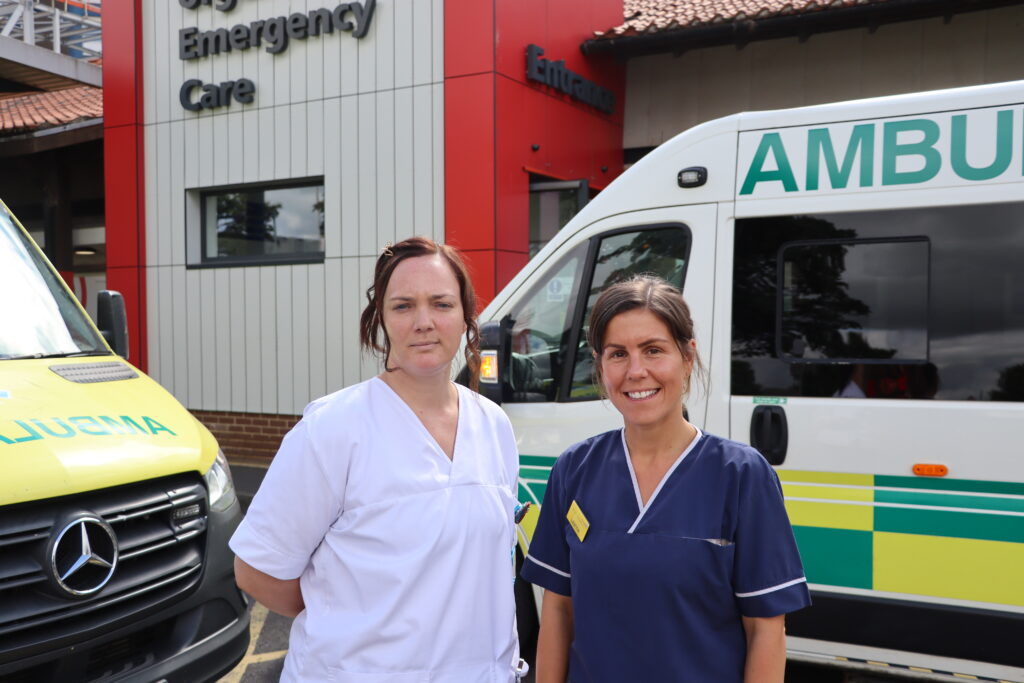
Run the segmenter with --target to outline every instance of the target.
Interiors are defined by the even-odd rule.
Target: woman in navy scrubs
[[[756,449],[702,432],[683,418],[683,405],[695,369],[703,371],[697,352],[690,312],[679,291],[659,278],[642,276],[609,287],[594,304],[589,331],[599,385],[624,418],[624,429],[607,432],[570,447],[554,464],[531,549],[522,570],[523,578],[545,589],[537,664],[537,683],[583,683],[631,681],[706,683],[782,683],[786,664],[784,614],[810,605],[809,593],[776,473]]]

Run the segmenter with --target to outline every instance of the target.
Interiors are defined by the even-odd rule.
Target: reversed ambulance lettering
[[[8,424],[1,424],[0,443],[10,445],[51,438],[62,439],[84,436],[104,436],[138,434],[153,436],[165,433],[176,437],[176,433],[153,418],[144,415],[139,418],[124,416],[117,418],[106,416],[74,416],[65,418],[32,418],[13,420]]]

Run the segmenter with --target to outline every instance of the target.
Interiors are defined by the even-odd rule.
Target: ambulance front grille
[[[204,560],[207,521],[206,490],[197,474],[176,476],[70,496],[0,507],[0,642],[49,640],[141,613],[184,596],[197,586]],[[118,560],[109,582],[95,594],[83,599],[72,598],[57,587],[47,553],[51,539],[69,522],[83,515],[98,515],[112,528],[117,540]]]

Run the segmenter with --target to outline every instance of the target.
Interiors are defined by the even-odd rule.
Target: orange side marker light
[[[919,463],[913,466],[913,473],[918,476],[941,477],[948,475],[948,467],[941,464]]]

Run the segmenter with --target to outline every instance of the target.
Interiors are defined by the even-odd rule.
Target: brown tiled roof
[[[28,132],[71,123],[77,120],[102,117],[103,113],[102,89],[90,86],[79,86],[56,91],[24,94],[0,99],[0,135],[9,135]]]
[[[803,14],[819,11],[864,5],[883,4],[891,0],[624,0],[624,23],[594,35],[597,39],[657,33],[666,31],[687,29],[707,25],[754,19],[758,20],[777,16]]]

